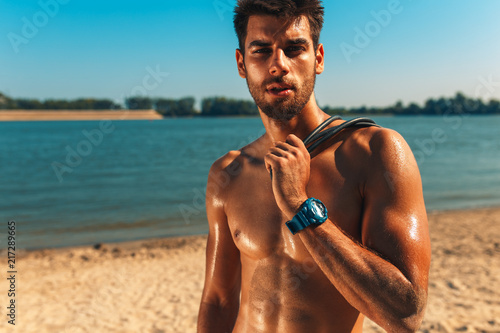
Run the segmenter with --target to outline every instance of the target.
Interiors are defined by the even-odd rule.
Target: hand
[[[286,142],[277,142],[269,151],[264,160],[267,170],[272,173],[272,185],[274,196],[279,208],[283,211],[290,220],[295,215],[304,201],[308,198],[306,190],[310,175],[310,156],[303,142],[296,136],[292,134],[287,137]]]

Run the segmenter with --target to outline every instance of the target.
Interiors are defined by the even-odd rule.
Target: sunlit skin
[[[427,297],[428,274],[430,261],[430,244],[419,171],[410,149],[402,137],[392,130],[377,128],[349,129],[321,146],[310,157],[302,141],[311,131],[329,116],[321,111],[312,92],[300,113],[288,120],[259,111],[267,133],[238,151],[231,151],[214,163],[210,171],[207,188],[207,215],[209,223],[205,285],[202,297],[198,322],[198,331],[215,333],[226,332],[287,332],[362,332],[363,316],[368,316],[389,332],[411,332],[416,330],[422,320]],[[283,20],[268,16],[250,16],[244,50],[236,52],[238,71],[263,104],[286,108],[290,100],[297,100],[313,76],[322,73],[324,68],[324,50],[321,44],[314,50],[307,19],[302,19],[284,27]],[[329,219],[319,227],[305,229],[293,236],[285,225],[309,196],[319,199],[327,206]],[[270,83],[277,78],[282,80],[280,92]],[[337,125],[343,121],[336,121],[331,126]]]

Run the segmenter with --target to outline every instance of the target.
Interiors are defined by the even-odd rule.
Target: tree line
[[[393,105],[388,107],[365,107],[365,106],[347,109],[342,107],[334,108],[327,106],[322,110],[330,114],[338,114],[340,115],[351,114],[387,115],[438,115],[461,114],[481,115],[494,114],[500,114],[500,101],[493,99],[486,103],[479,99],[470,98],[459,92],[453,97],[449,98],[442,97],[440,98],[430,98],[421,106],[415,103],[411,103],[406,106],[400,101]]]
[[[0,92],[0,109],[25,110],[101,110],[120,109],[121,106],[108,99],[83,98],[72,100],[50,99],[42,101],[37,99],[19,98],[15,99],[5,95]]]
[[[135,110],[154,109],[165,117],[206,116],[259,116],[258,108],[253,101],[233,99],[222,97],[209,97],[201,100],[201,111],[195,108],[196,101],[194,97],[186,97],[179,99],[170,99],[139,96],[126,98],[123,105],[107,99],[82,98],[73,100],[49,99],[42,101],[36,99],[14,98],[5,95],[0,92],[0,109],[49,110],[105,110],[124,109]],[[366,107],[366,106],[351,108],[325,106],[321,108],[329,114],[346,115],[352,114],[367,115],[435,115],[460,114],[500,114],[500,101],[492,100],[486,103],[479,99],[470,98],[459,92],[452,98],[430,98],[422,106],[412,102],[406,106],[400,101],[389,107]]]

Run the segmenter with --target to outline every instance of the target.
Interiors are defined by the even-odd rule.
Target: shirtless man
[[[274,333],[361,332],[365,315],[389,332],[415,332],[421,324],[426,303],[430,257],[430,242],[419,171],[412,153],[403,138],[392,130],[371,127],[345,130],[309,155],[302,141],[307,135],[328,117],[316,104],[314,93],[315,76],[324,70],[324,46],[318,43],[323,17],[323,8],[318,0],[295,1],[291,0],[240,0],[236,9],[235,25],[240,42],[236,57],[239,74],[246,81],[258,108],[267,133],[241,150],[230,152],[215,162],[210,170],[207,187],[207,213],[209,224],[205,284],[198,318],[198,331],[211,333],[232,332],[242,333],[257,332]],[[299,212],[313,224],[293,234],[285,223],[296,220]],[[304,212],[304,207],[317,208],[316,214],[323,217],[322,204],[327,207],[327,219],[322,223]],[[343,122],[339,119],[329,126],[335,126]],[[310,197],[318,198],[311,207]]]

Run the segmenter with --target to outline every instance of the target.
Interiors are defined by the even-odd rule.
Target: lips
[[[274,83],[268,86],[267,87],[267,92],[271,95],[279,97],[285,97],[291,94],[293,90],[293,86],[283,83]]]

